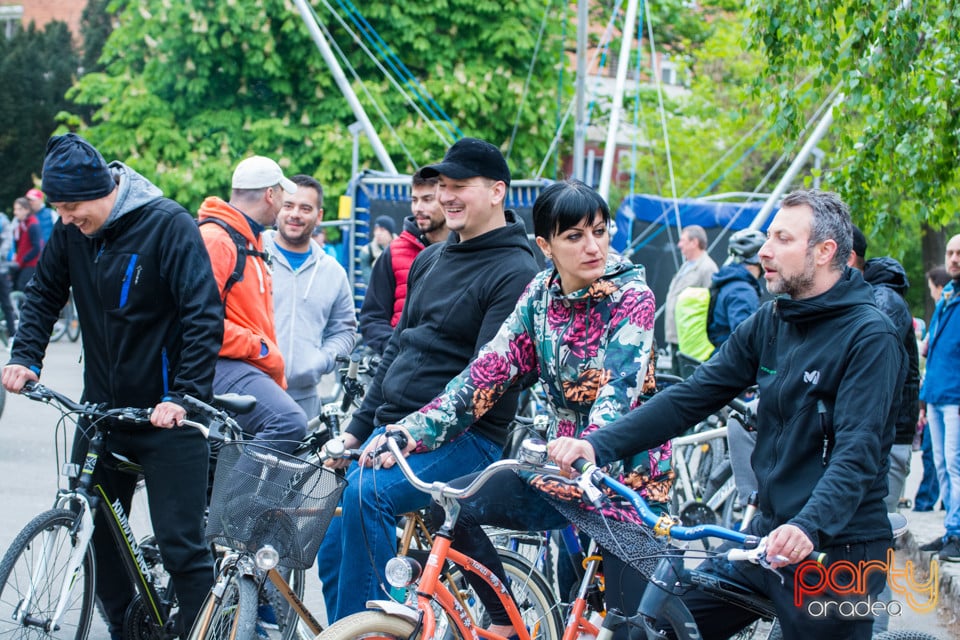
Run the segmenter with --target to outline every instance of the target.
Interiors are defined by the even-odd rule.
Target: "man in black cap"
[[[26,292],[19,332],[9,362],[3,370],[2,383],[7,390],[18,393],[28,381],[38,381],[50,333],[72,286],[83,337],[84,399],[89,402],[153,409],[150,428],[127,429],[113,423],[106,437],[106,449],[140,461],[148,487],[151,518],[165,568],[170,574],[179,602],[178,634],[186,636],[212,582],[212,556],[202,537],[210,452],[205,438],[192,428],[177,428],[185,416],[182,399],[185,395],[210,400],[214,368],[223,330],[222,307],[208,257],[193,217],[140,174],[120,162],[107,163],[95,148],[74,133],[50,138],[43,167],[42,187],[60,215]],[[97,572],[96,590],[113,638],[121,637],[124,615],[135,592],[115,553],[115,544],[98,511],[94,538]],[[95,482],[107,485],[128,511],[137,478],[99,465]],[[84,456],[87,442],[78,436],[74,445],[74,461]]]
[[[441,163],[422,168],[423,177],[439,176],[438,196],[450,229],[457,233],[451,240],[430,245],[418,255],[410,269],[406,302],[398,324],[387,345],[381,364],[359,410],[354,415],[343,437],[348,447],[357,447],[365,441],[379,439],[383,425],[391,424],[426,405],[466,366],[481,347],[493,337],[538,269],[522,222],[513,211],[503,209],[511,174],[498,147],[478,139],[465,138],[452,145]],[[342,500],[342,518],[335,518],[323,541],[317,558],[330,622],[364,609],[367,601],[380,596],[385,563],[396,554],[395,516],[427,506],[430,498],[412,487],[389,461],[381,469],[367,469],[354,464],[348,472],[348,485]],[[517,391],[508,393],[466,432],[434,451],[417,451],[408,458],[411,466],[425,481],[446,481],[485,467],[500,457],[508,428],[517,408]],[[357,558],[356,545],[362,540],[371,555],[373,566]]]

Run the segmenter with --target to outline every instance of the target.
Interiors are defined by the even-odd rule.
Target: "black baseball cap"
[[[446,153],[441,163],[423,167],[419,173],[425,178],[429,178],[442,175],[457,179],[464,179],[478,176],[498,181],[503,181],[508,187],[512,178],[509,169],[500,149],[488,142],[474,138],[463,138],[450,147]]]

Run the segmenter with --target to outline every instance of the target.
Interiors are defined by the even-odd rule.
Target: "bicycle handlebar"
[[[96,419],[110,418],[136,424],[149,423],[152,409],[129,407],[108,408],[105,403],[79,403],[74,401],[62,394],[42,385],[38,382],[28,381],[21,390],[21,394],[35,401],[50,403],[54,402],[67,411]]]

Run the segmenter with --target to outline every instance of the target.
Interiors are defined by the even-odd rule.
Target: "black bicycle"
[[[27,383],[22,392],[26,397],[55,406],[62,414],[59,424],[64,426],[79,418],[88,421],[89,446],[83,464],[64,463],[61,473],[72,487],[58,489],[54,508],[39,514],[20,531],[0,562],[0,636],[21,638],[38,637],[68,640],[85,640],[89,632],[95,606],[96,566],[92,541],[95,513],[100,509],[116,543],[115,552],[137,592],[125,615],[123,633],[125,638],[166,640],[175,636],[173,615],[177,606],[176,597],[160,562],[157,546],[136,539],[120,501],[114,500],[104,485],[93,485],[93,472],[99,464],[114,464],[123,471],[138,475],[142,470],[133,461],[105,453],[105,426],[113,420],[129,424],[149,424],[151,409],[135,408],[109,408],[103,404],[79,403],[41,384]],[[221,397],[218,403],[226,409],[242,413],[255,400],[247,397]],[[208,435],[215,416],[203,416],[208,425],[188,420],[184,423]],[[210,406],[195,400],[197,406]]]

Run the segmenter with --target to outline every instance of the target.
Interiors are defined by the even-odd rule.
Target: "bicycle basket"
[[[346,482],[334,472],[310,461],[277,451],[256,442],[228,442],[218,452],[217,466],[206,531],[207,540],[239,551],[254,552],[268,544],[274,547],[280,555],[280,565],[294,569],[307,569],[313,564],[321,541],[334,514]]]

